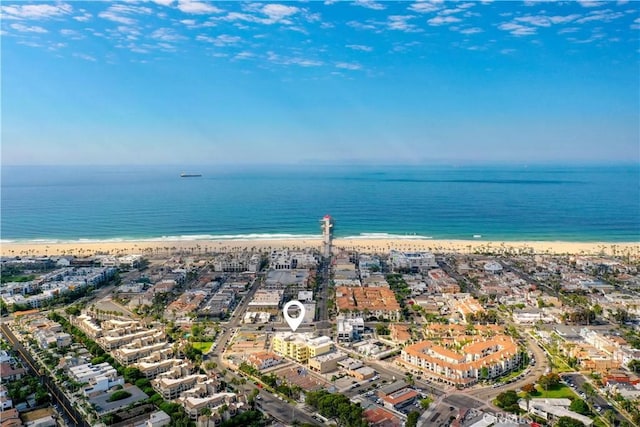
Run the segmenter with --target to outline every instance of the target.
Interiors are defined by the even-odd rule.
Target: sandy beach
[[[255,240],[212,240],[142,241],[47,243],[2,243],[0,252],[2,256],[55,256],[66,255],[87,256],[97,254],[123,255],[128,254],[163,255],[176,253],[201,254],[234,250],[267,250],[287,248],[294,250],[305,248],[321,249],[321,239]],[[411,251],[432,251],[438,253],[469,253],[480,252],[503,253],[571,254],[580,255],[609,255],[628,256],[635,259],[640,258],[640,242],[574,242],[552,241],[503,241],[462,240],[401,239],[337,239],[333,241],[334,252],[340,250],[352,250],[370,253],[387,253],[392,249]]]

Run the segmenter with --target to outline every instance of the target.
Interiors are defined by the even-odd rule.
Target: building
[[[277,290],[272,290],[260,289],[255,292],[253,299],[249,303],[247,308],[251,311],[271,312],[269,313],[277,312],[283,298],[284,290],[279,289]]]
[[[436,381],[460,387],[464,387],[472,385],[482,378],[495,378],[517,367],[520,361],[520,356],[516,342],[512,338],[505,335],[498,335],[493,337],[483,338],[477,341],[467,342],[469,337],[463,337],[456,346],[445,347],[436,344],[432,341],[422,341],[404,348],[401,354],[401,360],[410,366],[419,367],[421,373]]]
[[[276,353],[294,360],[301,363],[305,363],[311,358],[327,353],[332,350],[332,340],[328,337],[324,336],[312,338],[307,334],[284,332],[275,333],[272,343],[273,351]]]
[[[337,334],[337,342],[349,342],[356,341],[360,339],[364,332],[364,320],[362,317],[350,318],[346,318],[341,315],[336,318]]]
[[[170,424],[171,420],[170,416],[163,411],[159,410],[152,413],[149,419],[144,425],[146,427],[162,427],[166,426]]]
[[[334,351],[317,356],[309,359],[308,364],[310,369],[314,371],[318,372],[322,374],[334,371],[338,369],[338,362],[347,358],[346,353],[339,351]]]
[[[372,316],[387,319],[394,321],[399,320],[400,316],[400,307],[396,299],[394,292],[386,288],[354,287],[340,286],[336,288],[336,304],[339,312],[348,318],[361,317],[366,319]]]
[[[383,404],[385,408],[397,410],[405,407],[415,402],[419,395],[417,391],[410,388],[404,388],[393,393],[385,395],[381,397]]]
[[[456,312],[460,314],[464,322],[469,322],[472,316],[478,313],[482,313],[485,311],[481,304],[475,298],[468,294],[452,294],[449,300],[449,304],[451,308],[452,312]]]
[[[282,359],[274,353],[270,352],[260,352],[258,353],[254,353],[250,355],[247,360],[248,364],[261,371],[278,365],[282,363]]]
[[[394,250],[390,250],[390,259],[391,265],[394,271],[401,271],[422,272],[438,266],[435,260],[435,254],[428,252],[405,252]]]
[[[571,403],[571,399],[565,399],[561,398],[557,399],[549,398],[534,398],[528,402],[522,398],[518,403],[521,409],[546,420],[551,420],[563,417],[568,417],[580,422],[588,427],[593,425],[593,420],[586,416],[579,414],[568,409]]]
[[[21,378],[25,375],[25,369],[21,367],[13,367],[10,363],[6,362],[0,364],[0,383],[5,383],[11,381],[17,380]]]
[[[97,392],[104,392],[117,385],[124,385],[124,381],[122,377],[119,376],[115,368],[114,368],[108,363],[105,362],[97,365],[93,365],[89,363],[76,366],[69,368],[69,373],[72,378],[79,383],[85,383],[89,385],[83,389],[84,394],[87,395]]]
[[[396,343],[400,344],[404,344],[411,340],[411,333],[408,325],[396,324],[391,324],[389,328],[390,330],[391,339]]]
[[[194,387],[197,383],[206,381],[208,379],[206,375],[194,374],[187,374],[183,376],[185,370],[178,370],[177,374],[167,376],[159,377],[151,381],[152,387],[166,400],[172,400],[177,398],[185,391],[189,390]],[[172,373],[176,373],[173,370]]]

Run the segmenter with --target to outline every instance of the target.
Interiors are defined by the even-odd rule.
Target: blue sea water
[[[7,166],[2,168],[1,197],[1,240],[6,241],[40,240],[55,241],[133,239],[157,239],[254,238],[320,236],[319,219],[327,213],[336,218],[335,235],[339,237],[356,236],[364,238],[385,235],[442,239],[473,239],[476,234],[485,240],[640,241],[640,165],[608,167],[512,167],[374,166],[198,167],[185,169],[173,166],[135,167],[59,167]],[[180,178],[181,171],[203,174],[198,178]]]

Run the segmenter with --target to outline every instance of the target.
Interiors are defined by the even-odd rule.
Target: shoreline
[[[133,254],[154,255],[168,255],[176,253],[199,254],[238,250],[261,250],[286,249],[297,250],[307,248],[320,250],[323,241],[319,238],[298,238],[199,240],[144,240],[53,242],[0,242],[0,255],[4,257],[27,256],[60,256],[64,255],[87,256],[98,254],[123,255]],[[590,255],[603,255],[626,256],[633,259],[640,259],[640,242],[581,242],[559,241],[506,241],[460,240],[411,239],[394,236],[383,238],[334,238],[333,243],[334,250],[359,251],[367,253],[387,253],[392,249],[407,251],[428,251],[438,253],[476,253],[480,252],[503,253]]]

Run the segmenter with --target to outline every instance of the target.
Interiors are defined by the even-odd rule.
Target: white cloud
[[[155,3],[164,6],[168,6],[172,5],[175,1],[176,0],[151,0]]]
[[[343,62],[339,62],[334,65],[338,68],[349,70],[359,70],[363,68],[360,64],[354,63]]]
[[[450,15],[462,12],[466,9],[460,8],[455,8],[453,9],[445,9],[439,12],[439,15]]]
[[[304,67],[315,67],[322,66],[324,62],[320,61],[311,59],[299,58],[291,58],[289,63]]]
[[[322,66],[323,62],[318,60],[300,57],[284,57],[279,55],[272,51],[268,51],[266,58],[269,62],[280,65],[295,65],[303,67],[315,67]]]
[[[100,12],[98,16],[102,18],[127,25],[132,25],[136,23],[136,20],[132,18],[128,17],[121,16],[109,11],[102,11],[104,12]]]
[[[562,16],[553,16],[549,17],[549,20],[554,24],[561,24],[573,21],[581,17],[579,16],[581,15],[573,14],[572,15]]]
[[[352,4],[374,10],[383,10],[387,8],[384,5],[373,0],[357,0]]]
[[[408,8],[411,10],[418,13],[428,13],[437,11],[441,8],[440,3],[442,2],[431,2],[419,1],[413,4]]]
[[[418,32],[423,31],[418,28],[413,24],[408,23],[408,20],[413,19],[415,16],[405,15],[402,16],[398,15],[393,15],[388,17],[388,21],[387,24],[389,29],[393,30],[397,30],[407,32]]]
[[[76,30],[68,29],[61,29],[60,32],[63,36],[68,37],[75,40],[80,40],[85,38],[85,36],[77,31]]]
[[[360,45],[350,44],[351,45],[346,45],[347,48],[354,50],[360,51],[369,52],[373,51],[373,48],[369,46],[364,45]]]
[[[347,25],[353,28],[363,30],[376,30],[377,28],[376,26],[368,22],[369,23],[363,23],[356,21],[351,21],[347,22]]]
[[[116,3],[111,5],[108,9],[98,14],[98,17],[127,25],[132,25],[136,23],[136,19],[130,16],[133,15],[148,15],[152,13],[151,9],[147,7],[136,6],[127,4]]]
[[[203,2],[191,0],[178,0],[178,9],[185,13],[196,14],[200,14],[219,13],[223,11],[210,3]]]
[[[582,0],[578,0],[578,3],[582,6],[588,8],[594,7],[598,7],[602,5],[604,3],[600,1]]]
[[[614,20],[619,18],[624,17],[624,13],[620,12],[614,12],[608,9],[603,9],[605,10],[600,10],[591,12],[586,16],[575,21],[575,22],[580,23],[584,23],[594,21],[610,22]]]
[[[508,55],[516,52],[516,49],[506,48],[501,50],[500,49],[500,53],[504,55]]]
[[[243,51],[234,56],[234,59],[240,60],[249,59],[255,57],[255,54],[251,53],[253,52]]]
[[[630,28],[636,30],[640,29],[640,18],[638,18],[634,20],[632,26],[631,24]]]
[[[545,16],[523,16],[525,17],[520,17],[516,18],[516,21],[525,23],[531,25],[543,27],[547,27],[551,26],[551,21]]]
[[[0,9],[2,12],[4,19],[47,19],[70,14],[73,10],[72,6],[64,3],[58,4],[37,4],[17,5],[1,6]]]
[[[433,18],[432,18],[427,21],[428,24],[432,26],[437,26],[449,24],[459,22],[461,21],[461,19],[451,16],[437,16]]]
[[[20,32],[42,33],[46,33],[49,32],[45,29],[39,26],[29,26],[18,23],[14,23],[16,24],[11,24],[10,27]]]
[[[82,15],[74,16],[73,19],[80,22],[85,22],[90,20],[93,16],[93,15],[87,12],[83,12],[83,14]]]
[[[514,23],[502,23],[498,28],[502,30],[510,32],[512,35],[519,36],[533,35],[536,34],[536,28],[532,27],[528,27],[520,24]]]
[[[241,37],[223,34],[216,37],[212,37],[204,35],[200,35],[196,37],[196,40],[202,41],[206,42],[211,43],[219,47],[228,46],[226,45],[236,44],[242,41]]]
[[[483,32],[484,31],[480,28],[476,27],[471,27],[473,28],[466,28],[459,31],[460,33],[469,35]]]
[[[278,4],[267,4],[262,8],[262,12],[269,17],[269,19],[275,22],[283,21],[286,18],[295,14],[299,12],[298,8],[294,6],[289,6]]]
[[[170,28],[160,28],[156,30],[151,34],[151,38],[165,42],[174,42],[185,39],[185,37],[179,34],[174,30]]]
[[[86,54],[80,53],[73,53],[73,56],[81,59],[93,62],[95,62],[97,61],[95,57]]]

